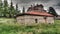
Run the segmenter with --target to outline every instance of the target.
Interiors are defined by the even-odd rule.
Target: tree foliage
[[[47,12],[57,17],[58,15],[53,7],[49,7],[49,12]]]
[[[3,12],[3,4],[1,0],[0,1],[0,16],[2,16]]]
[[[18,9],[18,4],[16,4],[16,10],[15,14],[19,14],[20,12]]]
[[[2,3],[2,0],[0,0],[0,17],[11,17],[9,18],[15,17],[13,16],[17,14],[21,11],[18,10],[18,5],[16,3],[16,8],[14,8],[12,0],[11,0],[10,7],[9,5],[7,1],[8,0],[4,0]]]
[[[13,5],[12,0],[11,0],[11,4],[9,10],[9,16],[12,17],[14,16],[14,12],[15,10]]]
[[[4,7],[3,11],[4,9],[3,13],[4,17],[7,17],[8,11],[8,4],[7,0],[4,0],[4,4],[3,9]]]

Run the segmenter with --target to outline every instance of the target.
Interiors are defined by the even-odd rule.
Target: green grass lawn
[[[15,19],[11,18],[0,18],[0,34],[60,34],[60,20],[55,20],[55,23],[53,24],[40,24],[36,25],[32,24],[31,26],[22,25],[17,23]]]

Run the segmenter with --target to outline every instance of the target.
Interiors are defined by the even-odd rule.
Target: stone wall
[[[54,23],[54,21],[53,17],[47,17],[46,21],[43,16],[30,16],[24,15],[26,16],[21,16],[17,17],[17,22],[20,23],[25,24],[29,24],[36,23],[35,19],[37,19],[37,23]]]
[[[54,17],[47,17],[47,23],[54,23]]]

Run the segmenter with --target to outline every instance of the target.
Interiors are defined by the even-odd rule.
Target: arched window
[[[47,17],[45,15],[44,19],[47,24],[47,19],[46,21]]]
[[[38,19],[35,19],[35,23],[38,23]]]

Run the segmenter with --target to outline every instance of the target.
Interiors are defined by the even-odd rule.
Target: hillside
[[[0,18],[0,34],[60,34],[60,20],[55,20],[55,23],[53,24],[33,24],[30,26],[18,24],[15,19],[11,18]]]

